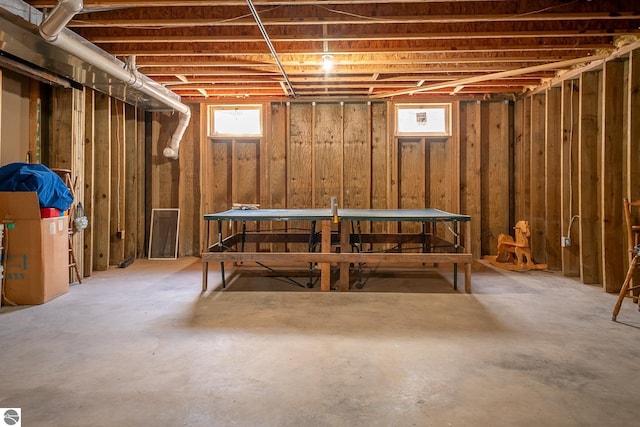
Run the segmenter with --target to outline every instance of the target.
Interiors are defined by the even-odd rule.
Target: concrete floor
[[[21,407],[24,426],[520,426],[638,426],[638,364],[640,360],[640,313],[630,300],[624,302],[618,324],[610,320],[616,296],[550,272],[499,272],[484,264],[475,266],[473,276],[474,295],[451,290],[451,270],[444,268],[436,272],[370,279],[362,290],[348,293],[322,293],[297,287],[268,278],[244,275],[226,291],[213,290],[201,296],[201,264],[195,257],[169,261],[138,260],[128,268],[97,273],[81,285],[71,286],[69,293],[41,306],[0,309],[0,407]],[[210,285],[220,280],[216,271],[211,271]]]

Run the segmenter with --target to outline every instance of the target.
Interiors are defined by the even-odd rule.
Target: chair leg
[[[619,312],[623,301],[629,291],[629,286],[633,277],[634,272],[638,262],[639,255],[635,255],[631,261],[624,281],[619,294],[618,299],[615,306],[613,311],[612,320],[615,321],[617,316]]]

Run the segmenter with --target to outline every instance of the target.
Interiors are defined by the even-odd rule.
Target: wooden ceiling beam
[[[342,66],[340,70],[340,75],[359,74],[367,73],[394,74],[405,74],[410,73],[417,74],[434,73],[438,74],[447,73],[454,77],[460,73],[472,72],[481,74],[505,71],[522,68],[531,64],[514,63],[507,66],[493,62],[488,64],[432,64],[428,66],[411,65],[407,66],[398,66],[394,64],[371,66],[366,64]],[[182,74],[187,76],[198,75],[202,76],[211,75],[219,75],[223,72],[229,74],[246,74],[245,70],[239,66],[237,68],[229,67],[228,69],[214,70],[208,67],[202,67],[185,64],[181,66],[167,64],[141,67],[142,72],[150,77],[154,76]],[[287,66],[287,72],[296,75],[318,75],[319,69],[310,67]],[[277,65],[264,65],[263,70],[272,74],[277,74]]]
[[[381,73],[388,65],[416,67],[432,65],[441,67],[448,65],[453,68],[466,64],[492,64],[499,63],[505,65],[513,63],[521,64],[526,63],[536,63],[541,64],[555,62],[564,59],[571,59],[581,57],[577,50],[574,54],[561,56],[552,54],[546,55],[538,54],[513,56],[501,54],[477,54],[444,55],[434,54],[430,55],[418,54],[386,54],[382,55],[368,54],[355,55],[347,57],[343,56],[334,59],[334,69],[333,74],[338,74],[345,67],[360,66],[379,67]],[[226,56],[221,58],[213,57],[161,56],[149,56],[143,55],[137,56],[137,64],[139,68],[163,66],[232,67],[271,67],[275,65],[269,54],[238,57]],[[320,55],[281,55],[280,60],[285,67],[302,68],[321,70],[322,65],[322,59]]]
[[[438,41],[444,44],[453,41],[457,43],[468,41],[469,45],[472,40],[481,39],[488,43],[491,39],[507,48],[518,48],[507,44],[519,45],[521,43],[543,43],[559,44],[563,41],[575,43],[604,43],[613,36],[640,34],[640,29],[630,30],[625,29],[591,30],[578,33],[574,31],[547,31],[475,32],[471,31],[450,33],[417,33],[413,34],[401,33],[373,33],[345,34],[341,36],[286,36],[269,36],[274,44],[289,42],[354,42],[373,41],[400,42],[419,41]],[[106,43],[114,44],[121,43],[199,43],[224,44],[243,43],[258,43],[263,41],[262,36],[252,35],[171,34],[164,33],[151,35],[119,29],[113,29],[107,34],[102,30],[86,29],[77,33],[90,41],[97,44]]]
[[[439,75],[441,76],[430,76],[424,79],[417,78],[412,76],[406,76],[391,78],[376,79],[369,75],[366,76],[358,75],[356,76],[337,76],[330,78],[298,76],[291,76],[290,79],[293,83],[302,84],[325,84],[329,83],[339,85],[367,82],[373,81],[377,83],[384,84],[397,82],[405,85],[409,83],[422,80],[428,85],[432,82],[447,81],[451,81],[451,76]],[[177,88],[192,86],[222,85],[229,84],[262,84],[266,82],[279,82],[283,81],[281,76],[259,79],[240,76],[233,78],[210,78],[199,76],[190,76],[187,82],[181,80],[177,80],[171,76],[162,76],[154,79],[159,83],[168,87]],[[493,80],[482,83],[489,85],[530,85],[543,78],[548,78],[554,75],[547,75],[548,76],[514,77],[509,77],[498,80]],[[457,78],[464,78],[475,77],[469,75],[462,75]]]
[[[445,88],[449,88],[462,85],[464,86],[491,79],[498,79],[502,77],[521,75],[536,71],[552,69],[564,69],[589,62],[603,59],[608,55],[596,55],[591,57],[578,58],[571,60],[566,60],[555,63],[515,69],[497,73],[488,74],[483,76],[453,80],[449,82],[439,83],[414,89],[385,93],[374,97],[384,98],[423,92]]]
[[[408,85],[400,83],[383,83],[372,81],[359,83],[339,85],[334,84],[330,85],[326,83],[320,82],[315,84],[307,83],[297,83],[295,86],[296,91],[307,89],[323,89],[330,88],[338,90],[345,89],[367,89],[371,87],[379,89],[404,89]],[[247,91],[246,85],[240,83],[232,84],[205,84],[183,83],[170,86],[172,91],[177,91],[203,89],[207,91],[226,90],[234,90]],[[503,88],[528,86],[536,83],[534,82],[511,84],[501,84],[480,82],[472,85],[464,86],[468,90],[474,89],[478,90],[482,88]],[[274,82],[265,86],[265,82],[261,82],[251,86],[251,91],[270,90],[276,87],[280,87],[282,82]]]
[[[640,15],[630,12],[620,12],[618,16],[604,13],[545,14],[521,15],[474,15],[454,17],[450,15],[436,16],[432,15],[416,16],[386,16],[375,20],[342,16],[335,18],[319,19],[314,16],[295,18],[263,18],[263,24],[267,27],[272,26],[335,25],[367,25],[392,24],[409,24],[416,25],[428,23],[439,23],[456,24],[486,22],[529,22],[570,21],[613,20],[631,19],[640,20]],[[129,19],[99,18],[86,18],[79,15],[77,19],[72,20],[67,26],[72,28],[107,27],[134,28],[181,28],[227,26],[235,27],[244,26],[255,27],[255,21],[250,17],[235,19],[211,19],[194,17],[176,18],[133,18]]]
[[[364,5],[383,3],[387,4],[412,3],[438,3],[443,0],[332,0],[328,1],[308,0],[253,0],[254,5],[261,6],[293,5],[334,4],[366,4]],[[167,7],[176,6],[176,0],[140,0],[136,1],[128,0],[83,0],[85,9],[123,8],[144,7]],[[37,8],[49,8],[53,7],[57,4],[57,0],[26,0],[27,3]],[[179,0],[181,6],[189,7],[204,6],[211,6],[212,2],[209,0]],[[215,5],[221,7],[246,5],[246,0],[217,0]],[[451,3],[468,3],[470,0],[447,0]],[[514,0],[487,0],[492,2],[509,1]]]
[[[525,39],[525,43],[511,39],[508,44],[493,40],[489,42],[468,41],[453,43],[430,43],[426,42],[418,43],[411,41],[367,41],[344,43],[332,46],[328,51],[335,55],[412,53],[457,55],[499,52],[513,52],[529,54],[543,54],[547,55],[552,51],[564,51],[568,53],[584,50],[589,50],[613,48],[612,41],[599,40],[586,43],[542,43],[538,40]],[[226,43],[158,42],[132,43],[101,43],[100,47],[113,55],[167,56],[171,55],[204,56],[250,56],[262,54],[267,52],[264,42],[248,43]],[[326,53],[320,42],[313,43],[301,42],[278,42],[274,43],[275,48],[284,55],[322,54]]]

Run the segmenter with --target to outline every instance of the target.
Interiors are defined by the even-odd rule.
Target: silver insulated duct
[[[163,104],[180,113],[179,123],[163,153],[166,158],[178,159],[179,144],[190,121],[191,113],[189,107],[181,102],[177,96],[160,85],[110,55],[65,29],[68,22],[83,9],[83,0],[59,0],[57,5],[38,27],[41,36],[49,43],[56,46],[74,56],[99,69],[128,86],[141,92],[153,98]]]

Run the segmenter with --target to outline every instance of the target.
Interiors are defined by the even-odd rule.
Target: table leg
[[[308,252],[315,252],[315,239],[316,221],[311,221],[311,226],[309,236],[308,248]],[[313,280],[313,270],[314,262],[309,262],[309,280],[307,284],[307,288],[313,288],[314,285]]]
[[[340,230],[340,252],[344,254],[351,252],[352,248],[350,242],[350,232],[349,228],[346,223],[347,222],[342,220]],[[340,274],[339,285],[339,291],[349,291],[349,272],[350,274],[349,262],[340,262],[339,265]]]
[[[458,236],[458,225],[457,221],[453,221],[453,231],[454,249],[454,253],[458,252],[459,245]],[[454,268],[453,272],[454,276],[454,286],[453,284],[454,290],[457,290],[457,276],[458,264],[454,262],[453,268]]]
[[[223,245],[222,228],[223,228],[222,224],[222,220],[218,220],[218,246],[221,253],[224,250]],[[226,283],[224,269],[224,262],[220,261],[221,266],[221,270],[222,286],[223,290],[226,286]]]
[[[207,279],[208,281],[208,263],[207,261],[203,261],[203,267],[202,286],[202,292],[204,292],[207,290],[208,284]]]
[[[206,291],[208,287],[208,261],[203,261],[203,267],[202,288],[202,292]],[[205,240],[204,240],[206,247],[204,252],[209,252],[210,248],[209,247],[210,225],[210,221],[206,221],[206,225]]]
[[[469,220],[465,224],[465,241],[464,245],[465,253],[471,253],[471,224]],[[471,283],[471,272],[472,262],[465,265],[465,292],[470,294],[472,292]]]
[[[241,252],[243,252],[245,251],[246,233],[246,221],[242,221],[242,226],[241,245]]]
[[[363,279],[363,263],[358,263],[357,272],[357,278],[355,284],[356,288],[360,289],[364,286]],[[357,220],[357,229],[358,243],[356,247],[357,252],[363,252],[362,232],[361,229],[361,222]],[[353,220],[352,223],[352,234],[356,233],[353,228]]]
[[[321,230],[321,249],[322,253],[329,253],[331,250],[331,221],[327,220],[322,221]],[[321,277],[321,290],[326,292],[330,291],[331,279],[331,263],[320,263]]]

